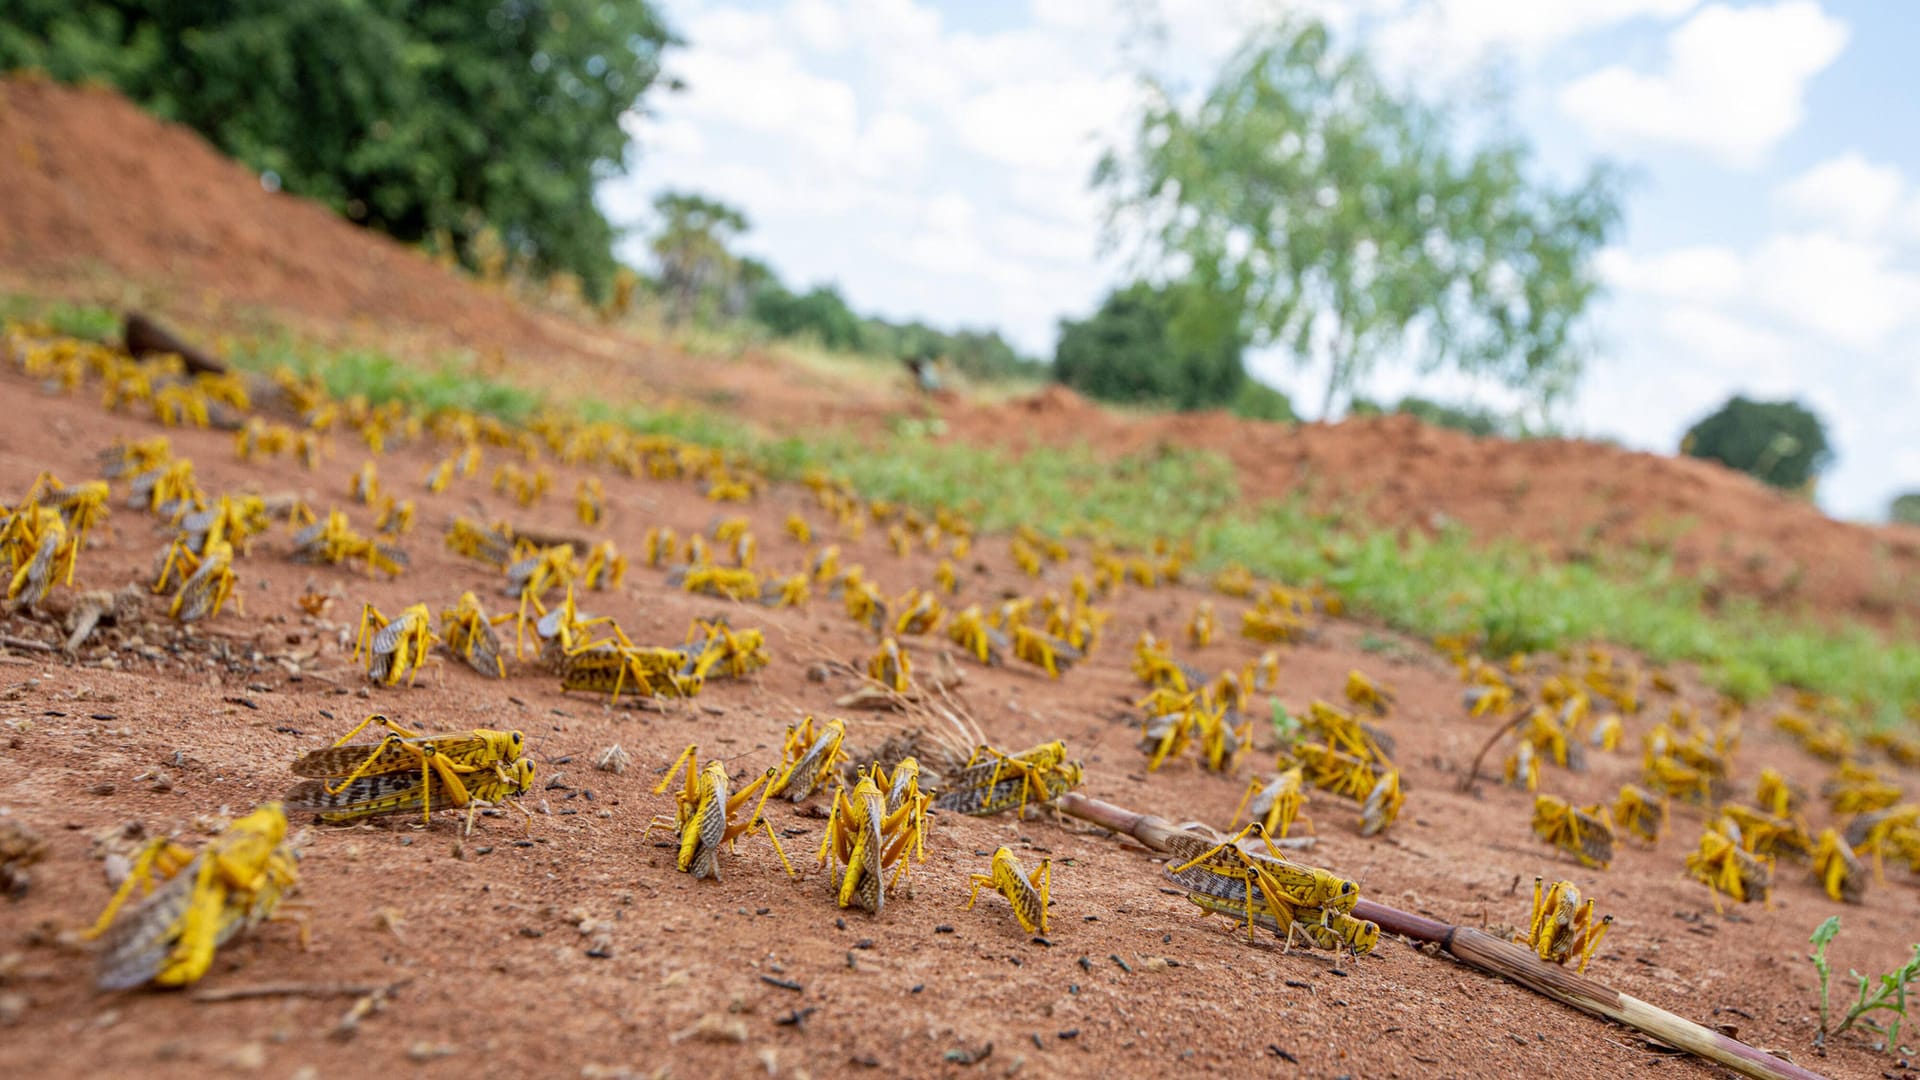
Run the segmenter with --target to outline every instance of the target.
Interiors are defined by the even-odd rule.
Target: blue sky
[[[1573,431],[1670,452],[1687,426],[1732,393],[1802,397],[1824,416],[1839,457],[1819,488],[1821,505],[1841,517],[1880,518],[1892,493],[1920,489],[1920,149],[1911,6],[1831,0],[1316,0],[1001,0],[947,3],[909,0],[666,0],[667,13],[688,43],[668,64],[689,89],[649,99],[649,115],[628,117],[636,142],[632,173],[603,187],[601,200],[615,221],[645,230],[647,202],[662,188],[694,189],[743,207],[755,226],[745,245],[797,286],[835,281],[859,310],[944,324],[999,327],[1027,352],[1050,354],[1058,318],[1085,314],[1126,269],[1100,252],[1100,205],[1084,182],[1098,151],[1122,135],[1135,95],[1124,45],[1130,9],[1156,6],[1168,34],[1150,58],[1162,73],[1197,86],[1249,28],[1288,10],[1313,13],[1371,51],[1391,79],[1433,99],[1462,100],[1494,72],[1510,88],[1509,119],[1538,143],[1543,171],[1569,178],[1603,157],[1633,171],[1624,228],[1600,261],[1611,289],[1589,322],[1598,351],[1561,421]],[[1389,399],[1406,392],[1508,405],[1500,388],[1383,367],[1364,392]],[[1320,374],[1274,352],[1249,357],[1251,368],[1311,410],[1319,401]]]

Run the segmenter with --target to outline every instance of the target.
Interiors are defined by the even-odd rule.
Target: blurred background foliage
[[[1682,439],[1681,452],[1694,457],[1716,461],[1775,487],[1811,497],[1817,475],[1833,458],[1824,426],[1816,414],[1796,401],[1763,402],[1736,395],[1713,413],[1694,424]]]
[[[194,127],[222,150],[288,191],[324,202],[349,218],[410,243],[439,243],[476,270],[493,257],[535,274],[571,273],[594,296],[605,295],[615,275],[614,230],[592,198],[597,181],[626,167],[629,139],[619,120],[660,83],[662,53],[676,41],[655,8],[644,0],[513,0],[491,3],[362,0],[8,0],[0,26],[0,69],[37,68],[60,80],[107,82],[153,113]]]
[[[1330,418],[1375,367],[1395,363],[1485,377],[1525,395],[1543,410],[1570,390],[1587,356],[1580,321],[1601,287],[1594,261],[1620,221],[1619,181],[1605,166],[1565,189],[1535,175],[1527,142],[1512,135],[1474,145],[1464,137],[1461,116],[1385,86],[1363,53],[1338,49],[1321,23],[1300,20],[1255,33],[1226,64],[1198,102],[1151,77],[1131,143],[1108,151],[1092,178],[1109,202],[1108,238],[1154,275],[1185,278],[1232,299],[1248,344],[1282,349],[1300,363],[1327,367],[1320,414]]]

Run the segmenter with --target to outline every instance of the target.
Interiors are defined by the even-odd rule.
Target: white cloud
[[[1623,293],[1646,293],[1670,299],[1706,303],[1724,302],[1739,296],[1744,286],[1747,270],[1741,257],[1729,248],[1711,244],[1676,249],[1649,256],[1637,256],[1618,246],[1604,249],[1597,258],[1598,269],[1609,286]]]
[[[1920,312],[1920,276],[1894,266],[1893,253],[1886,245],[1856,241],[1829,232],[1778,235],[1768,240],[1754,255],[1750,269],[1758,297],[1781,317],[1820,334],[1832,343],[1860,350],[1877,350],[1887,345],[1893,333]]]
[[[1113,0],[1032,0],[1030,7],[1035,22],[1042,26],[1080,32],[1098,32],[1110,26],[1115,10]]]
[[[872,118],[860,135],[854,151],[853,166],[861,175],[873,178],[891,177],[895,179],[916,174],[921,170],[927,153],[929,138],[927,128],[909,114],[895,110],[884,110]]]
[[[1815,166],[1774,191],[1776,200],[1790,213],[1814,223],[1834,226],[1855,237],[1870,237],[1882,234],[1895,219],[1906,183],[1899,168],[1874,164],[1858,153],[1851,151]]]
[[[1690,366],[1717,368],[1717,379],[1732,378],[1739,385],[1757,394],[1790,393],[1795,385],[1794,362],[1798,354],[1792,342],[1785,336],[1713,308],[1681,303],[1668,308],[1659,316],[1658,329]]]
[[[791,53],[779,48],[755,46],[736,53],[719,47],[687,51],[673,68],[687,83],[687,89],[674,103],[674,113],[713,126],[726,126],[797,144],[823,159],[845,159],[858,138],[858,102],[852,87],[841,80],[817,75],[802,68]]]
[[[997,259],[984,244],[977,211],[971,200],[951,190],[937,195],[927,201],[902,251],[904,259],[922,272],[946,276],[995,278],[1008,273],[1025,281],[1031,274],[1022,264]]]
[[[1567,39],[1637,19],[1674,20],[1695,9],[1700,0],[1494,0],[1424,0],[1382,28],[1377,37],[1378,48],[1397,61],[1421,58],[1423,65],[1443,64],[1454,69],[1482,62],[1490,52],[1509,53],[1530,61]]]
[[[1614,144],[1665,143],[1703,150],[1732,165],[1752,166],[1804,120],[1806,83],[1840,56],[1850,33],[1845,22],[1828,16],[1814,0],[1787,0],[1769,6],[1736,8],[1716,3],[1698,12],[1668,37],[1665,69],[1651,74],[1621,64],[1604,68],[1568,84],[1559,95],[1562,109],[1601,141]]]
[[[1083,175],[1099,152],[1102,137],[1110,139],[1125,117],[1131,84],[1121,78],[1018,82],[995,86],[960,103],[955,111],[956,127],[963,143],[976,154],[1017,168],[1076,171]]]
[[[1008,212],[996,215],[990,232],[996,245],[1012,256],[1050,263],[1064,263],[1084,267],[1094,256],[1096,237],[1092,229],[1016,212]]]
[[[687,25],[687,37],[699,43],[700,48],[691,52],[710,51],[739,54],[776,46],[779,41],[779,29],[774,20],[765,14],[724,7],[702,10],[690,19]]]
[[[839,52],[849,44],[849,30],[841,10],[826,0],[793,0],[783,12],[785,20],[804,44],[816,51],[827,53]]]

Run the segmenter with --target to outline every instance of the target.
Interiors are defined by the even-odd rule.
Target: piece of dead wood
[[[213,1003],[269,997],[292,996],[314,998],[347,997],[363,997],[392,988],[374,984],[321,983],[270,983],[250,986],[216,987],[197,990],[191,994],[191,1000],[201,1003]]]
[[[223,362],[188,344],[145,313],[129,311],[124,318],[123,340],[127,352],[136,357],[164,354],[175,354],[181,357],[188,372],[194,374],[225,374],[228,369]]]
[[[76,653],[98,625],[112,625],[133,620],[143,608],[145,593],[137,586],[129,585],[116,592],[93,590],[81,594],[75,600],[68,617],[71,632],[62,648],[69,654]]]

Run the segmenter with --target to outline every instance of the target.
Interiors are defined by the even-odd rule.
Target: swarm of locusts
[[[693,443],[549,411],[522,425],[471,412],[333,395],[316,375],[192,374],[177,356],[138,360],[114,349],[13,325],[4,340],[19,369],[57,393],[98,393],[104,408],[169,428],[230,430],[240,464],[292,456],[308,471],[334,470],[323,505],[246,490],[215,491],[163,433],[106,447],[93,480],[43,475],[0,515],[7,608],[33,618],[54,589],[74,587],[102,530],[145,544],[144,532],[105,526],[115,501],[158,524],[143,592],[180,625],[242,617],[248,561],[265,553],[311,565],[337,591],[372,586],[395,591],[354,598],[353,655],[378,701],[403,702],[408,687],[457,679],[532,679],[610,710],[695,695],[788,661],[761,624],[788,608],[845,621],[861,644],[826,667],[859,681],[862,703],[924,717],[962,676],[949,655],[1030,679],[1068,681],[1102,649],[1116,598],[1185,584],[1213,595],[1177,609],[1171,640],[1141,633],[1129,659],[1144,773],[1192,770],[1242,795],[1221,836],[1179,832],[1164,875],[1199,911],[1304,947],[1358,955],[1374,950],[1380,927],[1354,916],[1359,884],[1282,852],[1342,806],[1362,837],[1390,830],[1408,800],[1393,731],[1405,722],[1399,678],[1353,669],[1320,700],[1286,683],[1287,656],[1345,610],[1337,592],[1265,580],[1237,563],[1200,577],[1192,544],[1165,540],[1130,545],[1097,528],[1060,536],[1026,524],[988,545],[967,513],[862,498],[848,483],[816,470],[770,520],[770,482],[749,459]],[[1435,641],[1459,671],[1466,722],[1487,725],[1517,832],[1537,835],[1547,858],[1604,873],[1620,841],[1658,851],[1677,807],[1704,823],[1684,868],[1721,902],[1767,901],[1781,863],[1796,863],[1835,902],[1857,902],[1890,862],[1920,873],[1920,807],[1881,762],[1920,764],[1920,745],[1898,735],[1857,736],[1852,704],[1802,695],[1771,724],[1828,771],[1808,786],[1768,768],[1746,784],[1735,763],[1745,732],[1738,707],[1689,701],[1670,677],[1598,648],[1487,658],[1468,636]],[[657,768],[659,805],[642,834],[666,833],[674,868],[722,889],[723,863],[772,868],[750,843],[763,834],[785,872],[799,878],[773,818],[811,800],[824,825],[815,856],[831,911],[908,899],[938,822],[964,816],[1040,817],[1088,777],[1060,740],[1011,751],[980,742],[946,760],[861,754],[862,724],[807,715],[786,724],[748,719],[778,752],[746,763],[701,756],[698,743]],[[299,875],[287,814],[334,825],[464,810],[464,831],[513,807],[531,830],[535,762],[522,732],[478,727],[433,735],[375,712],[332,742],[294,757],[286,798],[240,818],[196,850],[169,838],[142,850],[97,923],[101,987],[184,984],[202,977],[223,942],[285,912]],[[1056,865],[1000,846],[965,875],[966,907],[1029,934],[1048,934]],[[1543,960],[1585,970],[1613,924],[1573,882],[1540,877],[1520,940]],[[629,633],[630,569],[703,606],[680,636]],[[634,522],[621,481],[685,483],[713,509],[705,525]],[[433,534],[466,579],[443,595],[415,587],[409,546]],[[1600,755],[1621,755],[1634,779],[1590,802],[1581,777]],[[431,466],[402,468],[387,455],[404,446],[430,448]],[[1176,643],[1189,659],[1240,650],[1254,659],[1201,667],[1176,657]],[[1001,590],[975,578],[996,561],[1019,589]],[[563,503],[559,530],[511,516],[552,510]],[[329,597],[312,587],[300,604],[317,620]]]
[[[1467,638],[1443,637],[1435,643],[1451,656],[1466,687],[1462,701],[1470,717],[1499,720],[1508,747],[1501,772],[1507,784],[1533,794],[1531,832],[1582,866],[1603,870],[1612,862],[1618,833],[1652,849],[1666,836],[1674,802],[1701,808],[1705,826],[1683,861],[1686,874],[1708,888],[1710,904],[1769,902],[1781,862],[1797,863],[1834,902],[1858,903],[1891,857],[1920,873],[1920,807],[1908,801],[1898,780],[1870,759],[1876,751],[1897,765],[1911,764],[1914,739],[1887,731],[1857,739],[1851,734],[1856,705],[1803,692],[1771,725],[1833,771],[1819,789],[1836,824],[1817,830],[1808,824],[1809,790],[1773,768],[1760,769],[1744,802],[1736,786],[1735,759],[1745,733],[1740,707],[1723,699],[1706,710],[1682,697],[1679,685],[1662,671],[1646,672],[1598,647],[1541,657],[1513,656],[1498,664],[1474,653]],[[1581,805],[1563,795],[1538,793],[1539,788],[1587,770],[1589,755],[1627,752],[1627,720],[1650,713],[1656,717],[1639,736],[1639,781],[1622,785],[1610,799]],[[1585,910],[1571,884],[1563,882],[1537,896],[1531,939],[1546,959],[1551,944],[1570,940],[1562,952],[1587,958],[1605,926],[1568,913]],[[1543,920],[1554,910],[1567,915],[1543,925],[1565,927],[1542,937]]]

